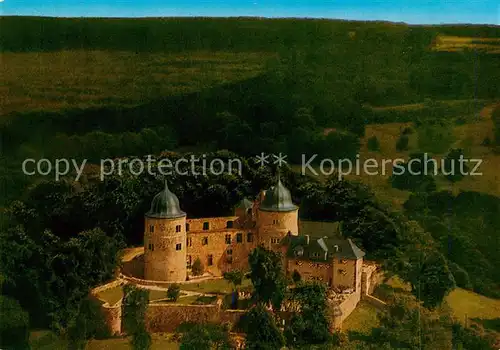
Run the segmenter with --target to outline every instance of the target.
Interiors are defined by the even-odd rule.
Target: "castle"
[[[299,232],[298,206],[293,203],[290,192],[283,184],[278,175],[277,184],[266,191],[262,191],[254,202],[244,198],[235,209],[234,216],[210,218],[188,219],[186,213],[181,210],[177,196],[170,191],[166,182],[164,189],[153,198],[150,211],[145,214],[144,253],[144,278],[151,281],[174,282],[185,282],[188,276],[190,268],[196,259],[200,260],[206,274],[216,277],[235,269],[248,270],[248,256],[253,249],[260,245],[281,253],[284,267],[288,275],[298,273],[303,280],[318,280],[326,284],[332,289],[344,291],[348,293],[360,293],[364,253],[349,239],[341,238],[340,225],[336,225],[336,231],[328,235],[319,236],[313,232]]]

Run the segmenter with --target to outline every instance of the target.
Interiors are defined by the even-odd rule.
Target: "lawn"
[[[202,293],[213,294],[226,294],[232,292],[232,284],[227,281],[223,279],[217,279],[213,280],[205,281],[198,283],[194,283],[182,284],[181,287],[182,290],[190,291],[194,291]],[[251,280],[244,278],[242,285],[238,288],[245,288],[251,286]]]
[[[106,301],[111,305],[112,305],[116,304],[119,300],[123,298],[123,290],[122,286],[116,286],[118,287],[111,288],[97,294],[97,297],[101,299],[102,300]]]
[[[67,350],[68,346],[67,342],[59,338],[50,331],[33,331],[30,336],[32,350]],[[92,340],[87,343],[86,350],[129,350],[133,348],[130,345],[130,338],[110,338],[112,339],[98,340]],[[171,339],[171,335],[167,334],[152,334],[152,346],[151,350],[178,350],[180,345]]]
[[[379,323],[377,315],[381,311],[371,304],[367,302],[362,300],[351,314],[347,318],[343,323],[342,330],[348,332],[357,332],[365,334],[369,334],[372,328],[377,327]]]
[[[454,316],[461,322],[465,322],[466,319],[478,318],[483,319],[489,319],[500,318],[500,299],[492,299],[461,288],[457,288],[446,297],[446,301],[451,308]]]

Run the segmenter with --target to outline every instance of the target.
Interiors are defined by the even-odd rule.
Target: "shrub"
[[[472,289],[472,285],[468,274],[466,270],[465,270],[457,264],[453,262],[448,262],[448,265],[451,272],[456,282],[457,286],[466,289]]]
[[[177,301],[180,295],[180,285],[174,283],[169,286],[167,292],[167,296],[170,300],[175,301]]]
[[[380,149],[380,144],[378,138],[375,136],[373,136],[369,138],[367,142],[367,146],[370,151],[379,151]]]
[[[414,133],[414,132],[413,128],[409,127],[405,127],[402,131],[402,135],[409,135]]]
[[[192,273],[194,276],[198,276],[203,274],[204,267],[200,259],[198,257],[194,262],[191,269]]]
[[[24,311],[16,300],[4,296],[0,296],[0,345],[2,348],[23,349],[29,349],[29,315]]]
[[[403,151],[405,151],[409,149],[409,139],[407,135],[401,135],[397,142],[396,143],[396,150],[400,152]]]

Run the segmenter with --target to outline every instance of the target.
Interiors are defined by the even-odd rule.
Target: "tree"
[[[223,277],[232,284],[233,287],[232,300],[231,304],[232,308],[237,308],[238,302],[238,292],[237,287],[242,284],[242,282],[244,275],[240,270],[232,270],[234,271],[226,272],[224,273]]]
[[[180,295],[180,285],[175,283],[171,284],[170,284],[167,290],[167,297],[171,300],[175,302],[177,301]]]
[[[398,295],[394,301],[388,305],[388,309],[379,315],[380,326],[373,329],[371,338],[374,343],[379,344],[390,344],[391,348],[398,349],[426,350],[441,349],[451,349],[451,343],[450,320],[445,316],[436,311],[431,311],[423,307],[412,297]]]
[[[110,335],[101,309],[101,303],[96,299],[88,297],[88,298],[83,299],[79,306],[78,313],[69,323],[68,330],[67,329],[68,340],[72,349],[85,349],[88,339],[104,339]]]
[[[396,145],[396,150],[399,152],[405,151],[409,149],[409,139],[407,135],[401,135],[399,139],[397,140]]]
[[[323,284],[315,282],[301,283],[291,291],[291,301],[297,304],[299,311],[294,314],[285,329],[285,333],[288,345],[296,346],[300,346],[308,344],[325,344],[331,340],[329,315],[327,314],[328,306],[326,295],[326,288]]]
[[[468,172],[468,167],[464,159],[463,149],[452,149],[444,159],[442,165],[441,172],[446,176],[447,180],[453,183],[460,181]]]
[[[29,317],[27,312],[23,310],[18,302],[14,299],[0,295],[0,347],[7,349],[30,349],[29,342]]]
[[[250,309],[244,316],[244,327],[247,335],[246,340],[246,348],[250,350],[270,350],[279,349],[285,345],[284,337],[277,325],[274,317],[262,304],[258,304]]]
[[[279,310],[285,295],[286,285],[286,278],[283,271],[281,257],[279,253],[267,249],[260,246],[255,248],[249,256],[250,276],[254,287],[254,291],[257,301],[264,303],[271,303],[275,310]]]
[[[412,284],[412,292],[419,300],[423,302],[424,306],[430,308],[434,308],[440,305],[448,293],[456,287],[455,281],[448,267],[446,260],[442,254],[432,248],[428,249],[416,246],[413,251],[407,253],[409,256],[407,261],[408,265],[402,273],[403,278]]]
[[[122,308],[122,320],[125,332],[132,336],[131,343],[134,350],[148,350],[151,346],[151,335],[147,332],[145,322],[145,315],[149,302],[149,292],[147,289],[137,288],[136,286],[128,284],[124,286],[124,296]]]
[[[373,136],[369,138],[367,142],[367,146],[369,150],[374,152],[380,150],[380,143],[377,137],[375,136]]]
[[[194,276],[198,276],[203,274],[204,268],[202,263],[200,259],[198,258],[196,258],[191,268],[191,271]]]
[[[182,350],[229,350],[236,349],[230,338],[229,333],[229,328],[223,325],[208,323],[202,324],[184,324],[180,326],[178,331],[181,335],[180,348]]]
[[[238,270],[234,270],[229,272],[225,272],[223,276],[225,280],[233,284],[233,290],[236,291],[238,286],[242,284],[242,282],[244,275],[242,271]]]

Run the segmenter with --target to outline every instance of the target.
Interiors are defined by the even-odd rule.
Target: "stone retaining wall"
[[[174,332],[180,324],[188,322],[196,323],[211,322],[219,322],[219,305],[187,305],[154,303],[149,305],[146,314],[146,326],[149,332]]]

